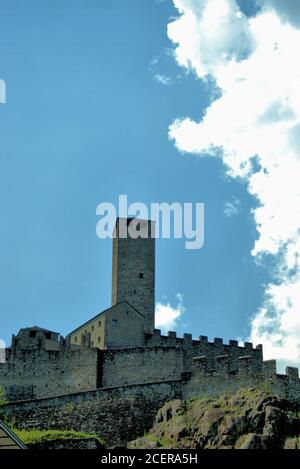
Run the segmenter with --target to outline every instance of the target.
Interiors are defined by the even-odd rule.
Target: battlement
[[[230,365],[230,357],[227,355],[217,355],[215,358],[215,363],[214,367],[209,367],[209,360],[207,356],[197,356],[192,359],[193,364],[192,373],[207,373],[210,375],[214,373],[219,374],[225,375],[227,374],[231,376],[236,374],[240,374],[257,373],[257,366],[256,362],[252,356],[250,355],[241,356],[236,358],[236,364],[235,371],[232,371]]]
[[[128,386],[139,383],[164,382],[170,380],[177,380],[182,382],[183,395],[205,394],[216,393],[246,385],[252,387],[262,382],[280,388],[280,392],[300,396],[300,384],[298,368],[286,367],[286,374],[277,374],[275,360],[263,361],[262,348],[261,344],[255,347],[249,342],[240,344],[234,339],[225,344],[222,338],[217,337],[210,341],[207,336],[201,335],[195,340],[190,333],[186,333],[181,337],[177,337],[176,331],[169,331],[165,336],[157,329],[145,336],[145,345],[132,347],[112,348],[101,350],[92,346],[90,332],[82,333],[79,337],[78,344],[74,344],[55,333],[41,329],[34,331],[30,328],[21,331],[12,341],[12,346],[5,351],[6,362],[0,365],[0,383],[5,389],[8,397],[18,399],[33,399],[102,388],[112,386]]]
[[[210,374],[215,373],[224,375],[228,373],[229,375],[238,374],[248,374],[257,373],[256,363],[251,355],[241,356],[237,358],[237,363],[236,372],[230,372],[230,361],[228,355],[219,355],[215,357],[215,367],[210,369],[208,357],[204,356],[197,356],[193,357],[193,367],[192,372],[206,373]],[[277,374],[277,369],[276,360],[263,361],[263,366],[260,372],[262,374],[267,378],[274,378],[279,377],[295,382],[299,381],[299,371],[297,367],[286,367],[285,374]]]
[[[193,357],[192,363],[193,363],[192,371],[182,373],[183,390],[183,394],[185,398],[195,395],[200,396],[219,395],[225,392],[234,392],[243,387],[253,388],[254,387],[269,390],[282,397],[294,400],[299,400],[300,396],[300,381],[298,368],[292,367],[286,367],[285,374],[277,374],[275,360],[264,361],[261,369],[257,369],[257,364],[253,355],[245,355],[236,358],[236,368],[232,370],[230,364],[230,357],[227,355],[216,355],[213,367],[208,356],[202,355]]]
[[[192,334],[188,333],[184,333],[182,337],[178,337],[176,331],[168,331],[167,335],[163,335],[160,329],[154,329],[152,334],[146,334],[146,345],[169,345],[182,345],[187,342],[192,342],[193,345],[202,344],[206,344],[209,346],[222,346],[226,347],[244,349],[245,351],[250,350],[257,350],[261,352],[264,350],[261,344],[259,344],[255,348],[251,342],[245,342],[240,346],[237,340],[229,340],[227,345],[222,338],[215,337],[211,343],[208,339],[208,336],[200,335],[197,339],[193,339]]]

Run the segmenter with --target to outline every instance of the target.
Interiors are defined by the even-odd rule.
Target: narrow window
[[[101,337],[98,337],[98,343],[102,342],[101,341]]]
[[[76,335],[74,338],[74,342],[77,343],[77,339],[78,340]]]
[[[36,331],[30,331],[29,333],[29,337],[32,338],[36,338]]]
[[[117,326],[117,320],[113,319],[112,322],[112,326],[115,327]]]
[[[94,326],[92,324],[91,330],[94,331]]]
[[[45,338],[49,340],[51,339],[51,334],[52,333],[48,332],[46,333],[45,334]]]
[[[139,273],[139,278],[144,278],[144,274],[143,273]]]
[[[98,326],[101,327],[101,321],[98,321]]]

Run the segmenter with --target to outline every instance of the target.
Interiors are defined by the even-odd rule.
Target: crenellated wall
[[[9,400],[15,400],[32,399],[90,390],[99,388],[98,378],[99,380],[98,366],[99,350],[95,348],[90,348],[88,342],[84,345],[76,349],[72,349],[67,345],[61,344],[59,350],[45,350],[41,345],[31,349],[29,348],[14,347],[6,350],[6,363],[0,364],[0,384],[4,389]]]
[[[146,336],[146,346],[102,350],[92,347],[89,334],[82,337],[81,345],[76,347],[62,340],[58,343],[58,349],[48,350],[43,341],[32,342],[32,348],[25,342],[14,340],[12,347],[6,350],[6,363],[0,364],[0,386],[4,387],[7,397],[11,400],[29,400],[63,395],[115,386],[146,385],[150,383],[158,383],[174,380],[182,382],[183,396],[219,394],[227,390],[234,390],[241,386],[255,386],[261,383],[270,387],[281,395],[300,398],[300,389],[297,369],[288,367],[285,375],[276,374],[276,361],[263,362],[262,346],[253,347],[251,343],[245,343],[243,347],[239,346],[237,341],[231,340],[228,344],[224,344],[222,339],[216,337],[212,343],[204,336],[200,336],[198,340],[193,340],[191,334],[184,334],[183,338],[178,338],[175,332],[170,332],[165,337],[156,329],[153,334]]]
[[[286,367],[286,375],[276,373],[276,360],[264,361],[262,368],[258,371],[256,360],[250,355],[242,356],[238,358],[237,369],[233,371],[230,368],[230,361],[227,355],[215,356],[215,368],[210,368],[208,357],[204,356],[193,357],[193,368],[191,372],[186,372],[182,374],[182,395],[183,399],[194,397],[218,396],[228,392],[233,393],[242,388],[260,388],[271,392],[280,397],[292,400],[300,401],[300,384],[298,368],[290,367]]]
[[[184,334],[183,338],[178,338],[175,332],[169,332],[167,336],[160,335],[160,331],[155,330],[153,334],[146,336],[146,346],[100,350],[91,346],[91,339],[89,333],[81,336],[81,345],[73,346],[67,341],[62,340],[55,342],[53,349],[49,350],[45,340],[33,340],[29,343],[25,333],[13,339],[12,347],[6,350],[6,363],[0,365],[0,385],[4,387],[8,398],[12,400],[29,399],[54,396],[82,391],[92,390],[103,387],[159,382],[168,380],[181,379],[181,373],[191,372],[194,368],[194,361],[196,357],[206,356],[207,368],[214,370],[219,366],[216,357],[225,356],[227,361],[228,370],[233,373],[239,369],[239,359],[244,356],[250,356],[256,372],[262,371],[262,347],[258,346],[254,349],[250,343],[245,343],[244,347],[238,346],[237,340],[224,344],[222,339],[216,338],[213,342],[209,342],[206,336],[200,336],[198,340],[193,340],[191,334]]]
[[[228,356],[229,370],[234,371],[238,369],[238,358],[247,355],[251,356],[253,365],[257,371],[262,371],[263,357],[262,346],[258,345],[255,349],[251,342],[245,342],[243,347],[238,345],[238,341],[234,340],[230,340],[228,344],[224,344],[222,338],[214,338],[214,342],[209,342],[207,336],[200,335],[197,341],[193,339],[191,334],[184,334],[182,338],[177,337],[177,332],[169,331],[167,336],[161,335],[161,330],[155,329],[153,334],[146,334],[146,345],[149,346],[180,347],[184,352],[184,362],[183,371],[191,371],[193,366],[193,358],[196,356],[206,356],[209,368],[213,369],[216,365],[215,358],[218,356],[224,355]]]
[[[209,342],[207,337],[202,336],[197,340],[193,340],[191,334],[184,334],[183,338],[177,338],[176,332],[169,332],[167,336],[162,336],[158,330],[151,336],[147,336],[147,347],[126,348],[103,351],[101,355],[102,367],[102,376],[101,385],[106,387],[125,384],[133,384],[167,380],[172,379],[180,379],[183,372],[188,372],[193,370],[193,359],[198,356],[206,356],[207,364],[208,368],[214,369],[219,365],[216,361],[216,357],[225,355],[227,358],[229,370],[233,372],[238,370],[240,357],[247,355],[251,357],[252,365],[257,372],[262,370],[263,359],[261,345],[254,349],[251,343],[245,343],[243,347],[238,346],[238,341],[231,341],[228,345],[223,343],[222,339],[216,338],[213,343]]]

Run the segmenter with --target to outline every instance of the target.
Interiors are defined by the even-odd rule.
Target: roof
[[[129,305],[135,312],[143,318],[145,319],[144,315],[143,315],[131,304],[126,300],[123,300],[123,301],[114,305],[99,313],[98,314],[82,324],[75,329],[66,335],[69,336],[83,327],[92,321],[96,320],[99,317],[103,315],[113,308],[123,303],[125,303]]]
[[[0,450],[3,449],[26,449],[26,447],[22,441],[17,437],[13,431],[11,431],[0,419]]]
[[[23,328],[20,330],[25,330],[40,331],[50,333],[48,332],[55,334],[59,334],[59,333],[46,329],[36,326],[34,326],[30,327]]]

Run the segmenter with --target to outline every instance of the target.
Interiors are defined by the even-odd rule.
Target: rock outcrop
[[[146,435],[129,443],[127,448],[145,448],[149,449],[158,448],[207,449],[297,449],[299,442],[298,437],[300,433],[300,403],[292,402],[279,398],[267,392],[255,389],[239,390],[236,394],[229,396],[225,395],[215,399],[211,398],[197,398],[185,401],[179,400],[173,400],[166,403],[157,413],[154,425]]]

